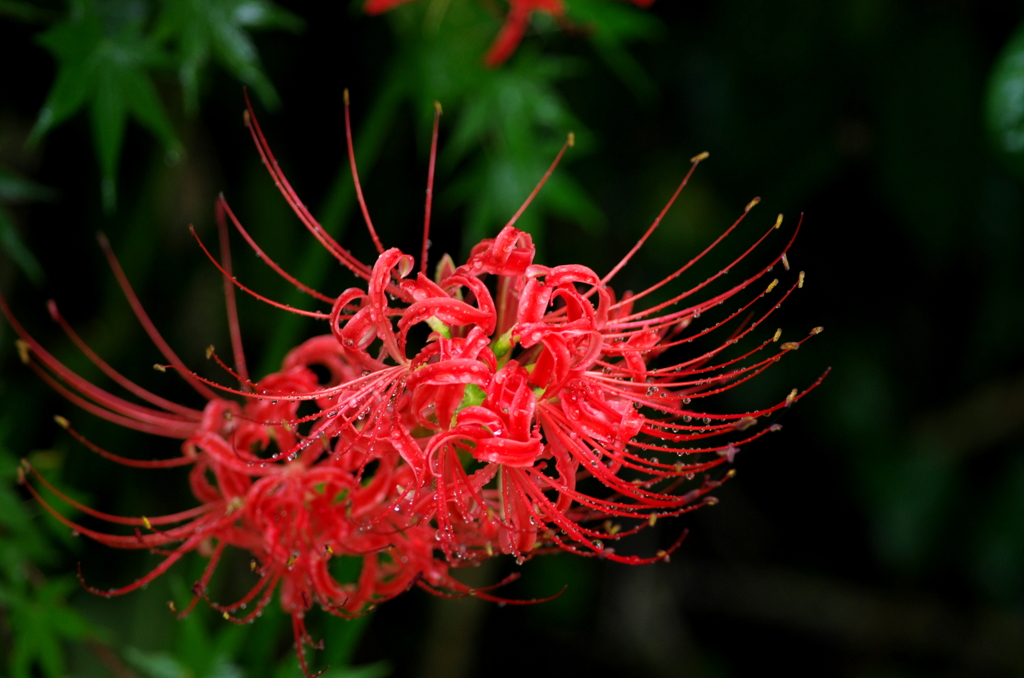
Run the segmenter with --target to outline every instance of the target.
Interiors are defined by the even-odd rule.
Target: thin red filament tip
[[[441,103],[434,101],[435,112],[431,143],[425,204],[424,228],[420,264],[420,272],[426,274],[428,254],[430,225],[435,167],[439,129],[439,120],[442,113]]]
[[[384,249],[372,223],[360,184],[356,163],[350,117],[349,92],[345,88],[344,93],[344,113],[347,145],[354,186],[359,204],[367,227],[378,253],[383,255]]]

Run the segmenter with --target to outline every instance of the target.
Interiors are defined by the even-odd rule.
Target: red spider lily
[[[732,462],[739,447],[779,428],[769,418],[802,397],[822,380],[754,413],[712,414],[698,404],[759,374],[807,339],[777,345],[778,331],[736,356],[731,346],[760,330],[782,300],[803,284],[803,273],[771,302],[778,280],[762,283],[775,264],[790,270],[787,255],[800,225],[769,263],[731,287],[695,303],[690,299],[724,277],[781,226],[781,217],[757,240],[710,279],[643,309],[637,304],[688,271],[736,229],[757,202],[753,200],[724,234],[669,276],[640,293],[617,296],[609,284],[658,226],[706,154],[697,155],[672,197],[637,244],[604,277],[581,265],[536,265],[532,239],[514,226],[573,142],[571,136],[537,186],[496,237],[479,243],[460,267],[445,255],[433,280],[425,275],[440,107],[435,112],[420,262],[396,248],[385,249],[372,225],[355,164],[346,91],[345,125],[357,198],[379,258],[370,266],[360,261],[321,228],[284,177],[251,110],[244,117],[267,169],[298,218],[336,260],[366,284],[332,297],[305,286],[265,255],[221,197],[217,209],[222,256],[217,259],[196,239],[224,277],[235,366],[222,366],[241,386],[227,387],[191,373],[160,336],[139,303],[105,240],[101,241],[118,281],[144,327],[169,364],[207,400],[202,411],[172,403],[125,379],[90,350],[50,304],[51,315],[102,372],[146,404],[123,399],[84,380],[60,363],[23,329],[0,296],[0,308],[18,333],[21,356],[46,382],[78,406],[119,425],[183,441],[180,458],[133,460],[107,452],[57,420],[88,448],[118,463],[147,469],[192,465],[189,481],[199,507],[156,518],[111,516],[74,502],[25,464],[21,480],[53,516],[75,531],[115,548],[147,549],[164,557],[152,571],[125,587],[94,593],[119,596],[151,582],[191,550],[209,557],[184,616],[202,599],[227,545],[252,554],[254,586],[235,604],[209,603],[232,622],[251,622],[278,591],[293,624],[300,665],[309,676],[304,647],[314,645],[303,618],[314,605],[343,618],[359,615],[415,585],[437,594],[501,599],[461,584],[448,570],[504,552],[521,561],[551,548],[638,565],[668,558],[682,540],[648,557],[620,554],[609,543],[716,500],[708,494],[733,474],[715,469]],[[280,370],[254,383],[248,378],[234,303],[234,285],[283,310],[328,321],[332,333],[307,341],[287,354]],[[266,299],[234,279],[228,250],[228,221],[273,270],[331,309],[306,312]],[[91,517],[131,528],[131,535],[95,531],[68,520],[42,498],[34,482]],[[698,332],[693,321],[733,298],[740,308]],[[339,581],[331,562],[346,555],[362,562],[357,578]],[[673,359],[694,340],[723,333],[734,328],[710,350]],[[312,366],[326,368],[327,381],[319,380]],[[302,403],[312,403],[312,414],[299,416]]]
[[[492,68],[501,65],[515,52],[526,33],[532,13],[543,13],[559,19],[565,15],[565,6],[563,0],[508,0],[509,9],[501,28],[484,59],[485,63]],[[364,6],[364,11],[368,14],[375,15],[389,11],[413,0],[368,0]],[[651,6],[655,0],[628,0],[636,5],[645,8]]]
[[[358,201],[379,256],[373,266],[364,265],[322,232],[280,170],[254,117],[246,118],[264,161],[297,215],[342,264],[367,283],[333,298],[331,312],[301,312],[327,319],[345,363],[362,369],[361,376],[293,399],[315,399],[325,413],[308,436],[291,449],[281,448],[274,461],[298,454],[318,437],[333,440],[332,455],[365,462],[399,455],[415,479],[400,495],[416,506],[417,520],[436,524],[441,548],[450,562],[473,561],[499,550],[522,559],[542,545],[633,564],[665,558],[674,547],[648,558],[620,555],[604,544],[653,524],[659,517],[678,515],[715,500],[705,495],[720,484],[708,472],[733,459],[739,447],[778,427],[760,421],[791,405],[821,381],[757,412],[715,414],[691,405],[754,377],[807,339],[778,345],[779,331],[740,356],[726,357],[731,346],[759,330],[781,301],[803,284],[803,273],[762,312],[758,303],[775,290],[778,279],[762,290],[753,289],[778,263],[789,269],[787,254],[800,224],[778,254],[755,273],[727,290],[696,303],[687,300],[727,274],[781,226],[781,217],[754,243],[709,280],[640,311],[636,304],[691,268],[737,228],[758,200],[752,201],[732,226],[702,252],[652,288],[618,299],[608,284],[650,236],[706,154],[697,155],[675,193],[636,246],[604,277],[580,265],[536,266],[531,238],[513,226],[573,142],[571,136],[541,181],[498,236],[476,246],[462,267],[443,257],[433,281],[425,275],[437,123],[433,134],[422,252],[417,274],[414,257],[380,244],[361,190],[352,145],[346,93],[346,133]],[[659,367],[652,362],[663,353],[736,324],[740,325],[714,349]],[[689,329],[695,318],[733,298],[745,298],[738,309],[702,331]],[[409,334],[424,324],[430,331],[425,345],[411,343]],[[621,519],[634,522],[628,530],[610,521]],[[601,530],[585,526],[596,519],[606,521]],[[228,212],[239,231],[254,245],[242,225]],[[698,474],[705,475],[698,487],[686,482]]]

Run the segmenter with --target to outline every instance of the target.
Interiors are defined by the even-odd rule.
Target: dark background
[[[711,152],[656,235],[615,285],[638,290],[669,272],[725,230],[755,194],[763,199],[713,267],[755,239],[782,211],[787,229],[806,216],[790,259],[808,284],[782,307],[778,321],[791,341],[819,324],[826,332],[754,381],[721,398],[721,411],[741,411],[776,401],[833,368],[825,383],[780,420],[785,429],[743,449],[719,505],[664,524],[635,550],[650,552],[688,527],[689,536],[670,563],[634,568],[561,554],[534,559],[503,595],[525,599],[569,589],[553,603],[522,607],[434,599],[418,590],[384,605],[365,622],[343,627],[310,618],[328,646],[312,663],[343,665],[351,641],[353,664],[398,676],[753,676],[772,669],[794,675],[881,676],[1021,676],[1024,662],[1024,190],[986,132],[985,90],[998,56],[1024,14],[1020,3],[955,1],[708,2],[656,1],[633,34],[608,23],[561,25],[538,16],[517,55],[495,72],[478,62],[499,23],[488,13],[476,34],[462,33],[480,12],[452,9],[435,34],[423,27],[424,0],[383,17],[366,17],[350,3],[280,2],[303,21],[301,29],[253,32],[264,71],[280,97],[279,108],[254,96],[257,113],[283,168],[308,206],[366,261],[373,250],[351,205],[340,94],[348,87],[367,200],[384,243],[418,251],[432,99],[444,104],[432,252],[458,256],[504,223],[572,128],[580,141],[557,172],[566,181],[529,211],[545,264],[580,262],[604,272],[637,240],[700,151]],[[89,117],[81,111],[32,147],[24,144],[56,75],[56,63],[36,38],[69,10],[55,2],[42,15],[0,17],[0,165],[53,191],[41,200],[12,200],[4,206],[46,277],[34,283],[10,255],[0,253],[0,288],[23,323],[68,365],[99,382],[96,371],[48,320],[43,302],[51,297],[96,350],[123,372],[168,397],[193,402],[185,387],[149,368],[158,359],[114,284],[93,235],[105,231],[149,313],[185,361],[214,376],[201,357],[206,345],[228,346],[220,278],[187,233],[189,223],[212,243],[213,200],[221,190],[264,248],[323,291],[336,294],[353,282],[340,269],[317,274],[306,234],[273,187],[241,122],[242,86],[230,69],[211,66],[202,74],[199,109],[187,114],[172,66],[152,67],[153,79],[182,150],[176,162],[144,127],[129,123],[117,173],[117,203],[104,209]],[[184,564],[145,591],[106,601],[81,591],[72,575],[77,561],[95,586],[123,586],[154,565],[156,559],[71,538],[11,485],[5,499],[30,522],[0,523],[6,580],[0,580],[0,646],[10,662],[53,639],[68,675],[155,675],[161,658],[196,675],[293,675],[290,630],[279,611],[240,631],[205,610],[180,624],[165,609],[201,571],[201,558]],[[9,479],[23,456],[91,506],[114,513],[155,515],[191,506],[181,473],[124,470],[88,454],[50,421],[59,412],[108,449],[155,456],[174,454],[174,441],[155,441],[95,420],[60,399],[18,362],[9,325],[0,325],[0,451]],[[297,339],[317,332],[249,299],[241,299],[242,325],[251,364],[266,372]],[[235,241],[238,276],[276,299],[290,292]],[[516,568],[497,561],[465,577],[485,584]],[[219,590],[231,591],[231,569],[248,566],[244,554],[225,564]],[[55,675],[39,658],[24,675]],[[771,240],[755,256],[770,257],[781,240]],[[482,107],[486,124],[467,123]]]

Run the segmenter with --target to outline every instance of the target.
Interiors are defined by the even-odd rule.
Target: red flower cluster
[[[535,12],[547,14],[557,18],[564,17],[565,7],[563,0],[508,0],[509,8],[502,27],[485,57],[485,63],[491,67],[497,67],[508,59],[516,50],[526,33],[531,15]],[[383,13],[414,0],[367,0],[363,10],[368,14],[374,15]],[[628,0],[636,5],[645,8],[651,6],[655,0]]]
[[[21,357],[51,386],[81,408],[124,427],[183,441],[180,456],[162,460],[129,459],[107,451],[79,435],[63,417],[57,421],[86,447],[122,465],[154,469],[188,466],[197,507],[161,517],[121,517],[98,512],[61,493],[25,462],[21,481],[49,512],[71,529],[112,547],[149,550],[164,557],[147,575],[120,589],[93,592],[108,596],[126,593],[149,583],[190,551],[209,558],[183,616],[207,593],[207,586],[227,546],[251,553],[254,582],[250,592],[232,604],[209,603],[231,621],[244,623],[258,616],[280,586],[281,605],[292,616],[301,667],[309,675],[303,646],[312,645],[303,617],[314,605],[343,618],[360,615],[415,585],[434,593],[499,599],[458,582],[449,570],[503,553],[521,561],[545,550],[557,549],[634,564],[665,560],[681,541],[648,557],[618,553],[613,544],[663,519],[715,502],[708,494],[733,473],[710,475],[747,443],[778,427],[761,421],[805,395],[796,390],[772,407],[741,414],[708,413],[698,403],[756,375],[807,340],[778,344],[779,331],[742,354],[725,357],[735,343],[756,332],[784,299],[803,283],[803,272],[765,311],[754,310],[779,282],[752,290],[778,263],[790,269],[786,254],[799,227],[779,254],[753,275],[701,302],[688,299],[726,274],[781,225],[781,218],[745,252],[703,283],[641,310],[638,303],[685,272],[735,229],[753,206],[703,252],[647,291],[617,297],[608,284],[653,232],[705,154],[698,155],[667,205],[635,247],[604,277],[581,265],[539,266],[531,237],[513,226],[572,142],[572,135],[538,186],[496,237],[479,243],[460,267],[445,255],[432,279],[425,274],[438,117],[434,125],[421,261],[395,248],[384,250],[371,223],[352,158],[357,196],[379,256],[372,266],[361,262],[321,229],[283,176],[253,115],[245,116],[264,163],[301,222],[338,261],[366,283],[331,297],[306,287],[265,255],[221,198],[217,210],[222,249],[219,260],[200,244],[224,275],[236,368],[221,364],[241,385],[233,389],[196,376],[166,345],[140,304],[105,239],[100,241],[118,281],[143,326],[167,361],[207,402],[201,410],[170,402],[129,381],[96,356],[50,304],[50,314],[96,365],[137,400],[124,399],[85,380],[59,362],[22,328],[0,296],[0,307],[18,334]],[[233,298],[235,282],[228,247],[229,222],[275,271],[331,309],[302,312],[264,298],[265,302],[330,323],[330,333],[307,341],[289,352],[278,371],[254,383],[245,368]],[[737,329],[714,349],[655,367],[655,360],[668,351],[715,332],[742,316]],[[44,501],[35,484],[91,517],[129,528],[127,535],[100,532],[71,521]],[[700,315],[739,295],[749,297],[733,312],[699,332],[691,326]],[[360,560],[359,575],[345,579],[335,565],[341,556]],[[347,105],[346,126],[351,157],[352,144]]]

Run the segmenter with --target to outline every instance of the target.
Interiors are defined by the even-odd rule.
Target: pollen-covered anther
[[[716,452],[719,456],[727,459],[729,463],[733,463],[736,455],[739,451],[739,448],[733,443],[729,443],[726,447],[716,450]]]
[[[799,274],[797,287],[802,289],[805,279],[805,273],[806,272],[802,271]]]
[[[787,396],[785,401],[787,407],[791,406],[795,401],[797,397],[798,393],[798,389],[794,388]]]
[[[755,425],[757,421],[755,417],[748,416],[740,419],[736,421],[733,425],[733,429],[740,431],[744,431],[750,428]]]
[[[705,151],[700,153],[696,155],[691,158],[691,163],[697,163],[707,159],[709,156],[709,152]]]
[[[755,197],[747,204],[745,208],[745,212],[749,211],[761,201],[760,197]]]
[[[703,505],[709,506],[713,506],[718,504],[719,502],[718,498],[712,496],[708,496],[702,500]]]
[[[142,516],[141,519],[143,523],[143,524],[147,530],[151,530],[153,529],[152,525],[150,521],[147,516]]]
[[[781,336],[782,331],[781,328],[778,328],[775,333],[772,339],[772,342],[778,342]]]
[[[788,271],[790,270],[790,266],[786,253],[784,252],[781,256],[781,262],[783,265],[785,270]]]
[[[65,430],[69,428],[70,424],[68,420],[64,417],[56,414],[53,418],[55,423],[59,426]]]
[[[813,328],[810,333],[811,335],[815,335],[819,334],[825,330],[822,326],[818,326],[814,328]]]
[[[30,357],[30,347],[28,343],[18,338],[15,342],[16,348],[19,358],[23,364],[28,364]]]
[[[159,372],[164,373],[167,371],[166,367],[164,365],[158,364],[153,364],[153,369]]]
[[[777,217],[776,221],[774,225],[774,229],[779,229],[783,221],[783,214],[780,213]],[[785,252],[782,256],[785,263]],[[788,264],[786,268],[788,271]]]
[[[214,354],[215,352],[215,348],[213,344],[211,344],[206,348],[205,353],[205,355],[206,359],[210,359]]]
[[[767,287],[765,291],[765,294],[769,293],[778,285],[779,281],[778,279],[773,279],[772,281]]]
[[[567,142],[570,147],[574,147],[575,143],[575,137],[574,132],[569,131],[567,138]]]
[[[171,612],[176,613],[177,611],[177,607],[173,600],[167,602],[168,607]]]
[[[784,342],[780,347],[784,351],[788,351],[797,350],[801,347],[799,342]]]

